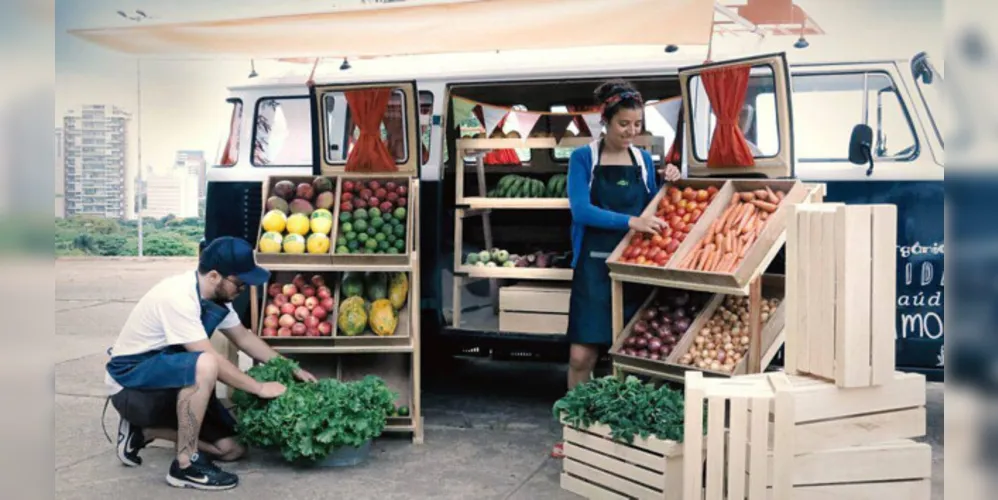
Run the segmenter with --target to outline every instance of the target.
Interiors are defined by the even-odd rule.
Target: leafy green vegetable
[[[382,379],[370,375],[358,381],[343,382],[333,379],[323,379],[316,383],[298,382],[293,376],[299,364],[286,358],[278,357],[264,364],[255,366],[246,372],[256,380],[281,382],[287,386],[286,392],[273,400],[263,400],[238,389],[233,395],[237,418],[237,429],[242,439],[249,445],[264,448],[278,448],[288,462],[322,461],[331,451],[344,446],[359,446],[381,434],[386,424],[388,415],[394,411],[397,394],[391,391]]]
[[[569,425],[580,428],[586,428],[596,424],[603,424],[611,428],[611,438],[631,444],[635,437],[647,438],[653,435],[659,439],[683,442],[684,398],[682,394],[665,386],[656,389],[653,384],[645,384],[635,377],[629,376],[623,381],[611,376],[606,376],[576,386],[554,404],[553,412],[556,419],[560,418]]]

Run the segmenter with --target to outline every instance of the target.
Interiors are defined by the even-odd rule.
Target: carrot
[[[727,252],[718,264],[716,270],[720,272],[727,272],[730,266],[734,261],[736,255],[732,252]]]
[[[775,204],[779,204],[780,200],[776,194],[772,191],[772,189],[767,186],[766,189],[768,197],[770,201],[771,202]]]
[[[760,219],[764,221],[768,219],[769,214],[766,212],[761,212],[760,215]]]
[[[757,213],[755,213],[748,217],[741,223],[737,229],[737,232],[740,234],[747,232],[757,218]]]
[[[728,205],[735,206],[739,203],[740,193],[737,192],[733,193],[730,203]]]
[[[706,262],[703,270],[708,271],[713,271],[713,270],[720,258],[721,253],[719,249],[716,249],[711,252],[710,256]]]
[[[723,228],[726,224],[727,220],[730,218],[732,213],[737,211],[738,205],[732,205],[727,208],[723,213],[721,217],[716,220],[717,225],[712,225],[710,230],[715,231],[719,228]]]
[[[715,235],[714,240],[716,247],[720,248],[724,246],[724,233],[719,232]]]
[[[756,198],[761,200],[765,200],[768,198],[768,194],[766,190],[767,189],[758,189],[754,191],[754,193]]]
[[[725,272],[731,273],[735,271],[740,263],[742,259],[735,254],[732,258],[730,262],[725,270]]]
[[[745,202],[749,202],[754,200],[756,197],[754,193],[750,192],[742,192],[741,194],[740,192],[740,197],[741,201]]]
[[[696,256],[699,250],[689,252],[678,264],[676,268],[686,269]]]
[[[747,204],[740,204],[726,220],[724,225],[722,226],[722,230],[726,230],[732,227],[737,221],[740,218],[745,206],[749,205]]]
[[[698,253],[699,255],[694,264],[692,269],[701,269],[703,265],[711,250],[712,245],[708,245]]]
[[[777,208],[775,204],[759,200],[754,200],[756,201],[751,202],[752,204],[760,209],[770,213],[775,212]]]
[[[785,195],[786,194],[782,191],[777,191],[776,194],[779,201],[782,201],[784,199]]]
[[[756,233],[750,233],[749,232],[750,236],[746,242],[740,253],[739,257],[744,257],[748,250],[754,242],[756,237]]]

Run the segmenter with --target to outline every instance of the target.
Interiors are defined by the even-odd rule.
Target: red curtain
[[[374,172],[397,171],[397,167],[387,147],[381,137],[380,127],[385,115],[392,90],[388,87],[362,90],[346,91],[346,98],[352,114],[352,120],[360,130],[360,134],[348,157],[345,170],[352,172]]]
[[[405,158],[406,154],[403,121],[404,120],[401,96],[397,93],[393,93],[389,101],[384,117],[384,123],[387,134],[387,146],[393,158],[398,159]]]
[[[711,69],[703,72],[702,81],[717,120],[717,124],[712,137],[707,162],[707,167],[749,167],[754,165],[754,158],[738,123],[739,114],[744,103],[750,72],[750,65],[743,65],[734,67]]]
[[[487,165],[514,165],[518,166],[522,164],[515,150],[516,149],[500,149],[491,151],[483,158],[483,163]],[[505,116],[497,125],[496,130],[502,130],[506,120]],[[484,121],[482,121],[483,127],[484,125]]]
[[[684,120],[682,110],[680,110],[673,142],[668,152],[663,159],[664,164],[672,164],[678,167],[681,165],[683,152],[682,148],[684,139],[685,137],[683,133]]]

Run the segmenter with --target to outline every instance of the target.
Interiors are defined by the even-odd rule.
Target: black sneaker
[[[122,418],[119,423],[117,447],[117,455],[119,459],[125,466],[136,467],[142,465],[142,460],[137,453],[147,445],[141,428],[133,425],[128,421]]]
[[[224,490],[234,488],[238,483],[238,476],[220,469],[199,453],[195,453],[191,458],[191,463],[187,468],[181,469],[178,460],[174,459],[166,479],[171,486],[183,488],[192,488],[204,490]]]

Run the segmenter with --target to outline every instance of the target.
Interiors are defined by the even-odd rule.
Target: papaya
[[[398,272],[400,273],[393,273],[391,279],[389,290],[389,299],[393,308],[396,310],[400,310],[405,304],[409,288],[408,278],[406,273]]]
[[[369,322],[369,326],[374,333],[379,336],[390,336],[394,334],[398,321],[397,313],[388,299],[380,299],[372,302],[370,311]]]
[[[363,300],[358,297],[353,297],[345,301],[341,307],[337,319],[337,325],[340,331],[346,336],[356,336],[363,333],[367,325],[368,319],[368,315],[363,306]],[[347,303],[356,300],[360,302]]]
[[[378,272],[366,272],[364,278],[365,295],[368,301],[373,301],[387,298],[388,294],[388,278],[386,273]]]

